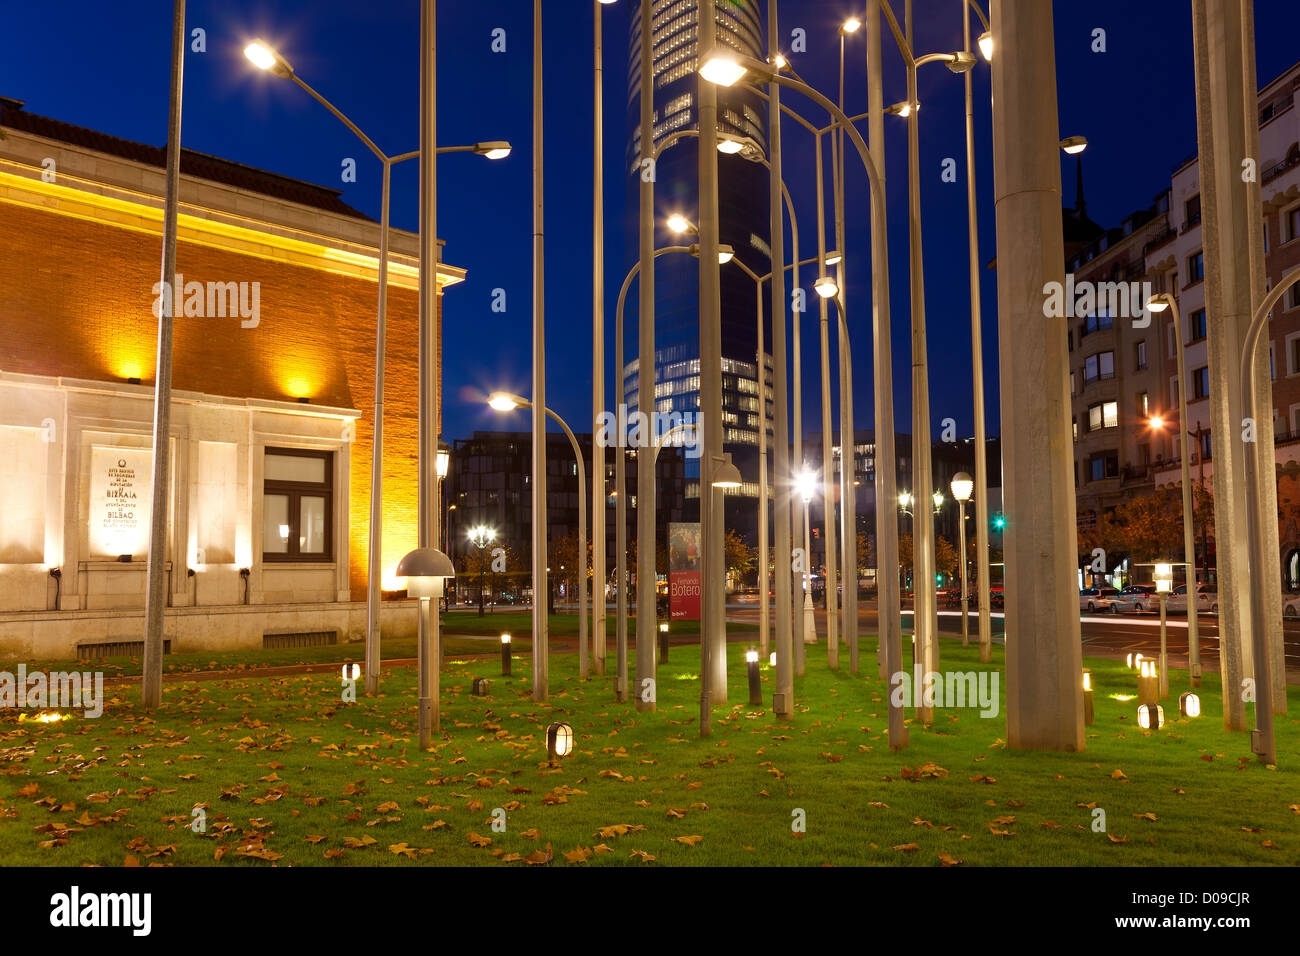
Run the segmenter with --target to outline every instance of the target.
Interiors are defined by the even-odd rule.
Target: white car
[[[1103,612],[1116,613],[1119,590],[1110,586],[1100,588],[1085,588],[1080,591],[1080,611],[1091,613]]]
[[[1197,586],[1195,599],[1198,614],[1206,612],[1217,613],[1218,609],[1217,584],[1207,584]],[[1188,597],[1187,599],[1187,585],[1180,585],[1168,596],[1166,606],[1169,613],[1187,614]]]
[[[1117,613],[1140,612],[1158,610],[1159,602],[1153,585],[1129,585],[1121,590],[1115,600],[1113,608]]]
[[[1300,596],[1295,596],[1284,602],[1283,611],[1283,615],[1285,619],[1290,620],[1300,619]]]

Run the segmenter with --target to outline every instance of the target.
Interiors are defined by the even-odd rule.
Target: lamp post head
[[[417,548],[404,556],[400,561],[395,572],[397,577],[406,578],[407,584],[406,590],[410,596],[421,598],[437,598],[442,596],[446,579],[455,577],[455,572],[450,557],[435,548]]]
[[[1060,141],[1059,146],[1068,154],[1075,155],[1085,150],[1088,144],[1087,139],[1082,136],[1070,136]]]
[[[292,66],[277,51],[264,41],[258,39],[250,42],[244,49],[244,55],[253,65],[262,70],[284,78],[291,78],[294,74]]]
[[[956,51],[946,64],[949,70],[956,74],[966,73],[974,67],[977,61],[974,54],[966,51]]]
[[[752,137],[718,131],[717,138],[717,147],[718,151],[728,155],[738,155],[751,162],[760,163],[766,159],[763,149]]]
[[[833,266],[837,265],[841,262],[843,257],[841,253],[837,251],[833,251],[826,253],[824,264],[828,266]]]
[[[840,28],[841,35],[851,35],[855,33],[861,28],[862,24],[860,20],[855,16],[851,16],[843,22]]]
[[[827,299],[832,298],[838,294],[838,286],[835,280],[828,276],[822,276],[817,279],[814,284],[814,289],[820,297]]]
[[[482,155],[491,160],[502,159],[508,157],[512,151],[511,143],[504,141],[487,141],[473,144],[472,151],[478,155]]]
[[[708,82],[727,87],[732,86],[745,76],[749,71],[737,61],[734,54],[725,47],[716,47],[701,59],[700,75]]]
[[[726,454],[719,459],[715,459],[715,469],[712,484],[712,488],[724,491],[732,490],[742,487],[742,478],[738,469],[732,462],[730,454]]]
[[[1163,430],[1165,423],[1162,417],[1158,415],[1153,415],[1148,420],[1149,427],[1153,430]]]
[[[919,102],[914,103],[907,101],[901,101],[890,106],[885,109],[885,113],[899,116],[903,118],[907,118],[915,111],[919,112],[920,105]]]
[[[436,473],[440,479],[445,478],[449,472],[450,456],[450,446],[444,441],[439,440],[438,447],[436,454]]]
[[[727,244],[720,244],[718,247],[718,260],[720,265],[729,263],[734,257],[734,251],[733,247]]]
[[[945,497],[941,491],[936,490],[932,496],[932,500],[937,513],[942,507],[945,501]]]
[[[1148,310],[1155,313],[1163,312],[1169,308],[1173,298],[1167,293],[1158,293],[1151,296],[1146,305]]]
[[[814,496],[816,485],[815,475],[810,471],[805,468],[796,478],[796,486],[805,504],[810,503]]]
[[[671,232],[680,234],[698,235],[698,230],[694,224],[683,215],[679,213],[674,213],[668,217],[665,223]]]
[[[959,472],[953,478],[951,482],[951,488],[954,498],[962,502],[969,501],[974,487],[974,482],[970,475],[964,472]]]
[[[523,402],[516,396],[503,392],[495,392],[489,397],[488,404],[493,410],[500,412],[506,412],[511,411],[519,407]]]
[[[914,499],[911,493],[904,491],[898,495],[899,506],[905,510],[911,507]]]
[[[991,32],[986,31],[980,35],[977,42],[981,55],[986,62],[991,62],[994,54],[994,41]]]

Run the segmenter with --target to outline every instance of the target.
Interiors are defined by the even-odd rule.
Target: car
[[[1080,591],[1080,611],[1091,613],[1102,611],[1114,613],[1117,611],[1116,600],[1119,596],[1118,589],[1111,587],[1101,587],[1097,588],[1085,588]]]
[[[1158,610],[1159,603],[1154,585],[1130,585],[1120,590],[1115,600],[1114,609],[1118,612],[1142,612],[1150,610]]]
[[[990,588],[990,603],[992,608],[1000,609],[1004,608],[1005,601],[1003,585]]]
[[[1295,620],[1300,619],[1300,595],[1297,595],[1284,602],[1283,611],[1283,617],[1288,620]]]
[[[949,587],[936,590],[936,599],[938,607],[945,607],[960,608],[962,599],[960,588],[955,588]],[[974,602],[974,595],[968,592],[967,597],[967,608],[973,606]]]
[[[1198,614],[1204,612],[1217,613],[1219,608],[1216,584],[1205,584],[1197,586],[1195,599]],[[1187,585],[1180,585],[1169,595],[1166,601],[1167,612],[1186,614],[1188,609]]]

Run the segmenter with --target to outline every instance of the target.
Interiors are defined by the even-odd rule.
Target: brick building
[[[182,155],[177,271],[182,277],[175,317],[167,634],[174,650],[256,646],[287,632],[343,641],[364,631],[379,226],[340,200],[339,192],[186,150]],[[0,516],[0,654],[50,657],[94,652],[93,644],[141,642],[148,543],[153,403],[165,151],[33,114],[15,100],[0,99],[0,318],[6,337],[0,356],[0,471],[10,499]],[[389,290],[385,436],[385,575],[416,541],[417,236],[394,229]],[[413,601],[386,605],[394,627],[414,627]],[[443,265],[438,287],[462,280],[464,271]]]

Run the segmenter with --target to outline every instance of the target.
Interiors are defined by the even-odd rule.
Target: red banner
[[[701,573],[702,545],[700,523],[670,523],[668,528],[669,550],[669,576],[670,619],[675,620],[700,620],[700,613],[702,578]]]

